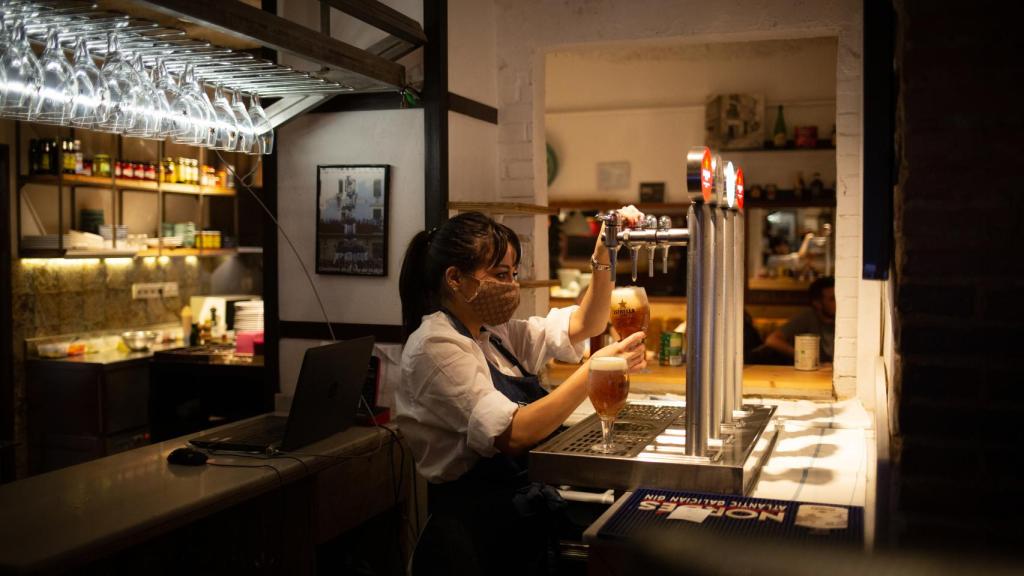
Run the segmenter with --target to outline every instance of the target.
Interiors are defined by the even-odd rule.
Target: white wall
[[[549,201],[611,199],[627,204],[639,202],[639,182],[666,182],[666,202],[687,202],[684,171],[679,168],[689,148],[703,141],[704,110],[702,106],[685,107],[649,108],[552,113],[546,114],[547,143],[551,145],[558,159],[558,174],[549,189]],[[627,161],[630,166],[630,182],[626,188],[598,189],[597,163]]]
[[[770,137],[780,105],[784,107],[785,122],[791,139],[796,126],[815,126],[821,138],[828,139],[836,122],[835,110],[837,41],[834,37],[730,43],[726,42],[698,43],[681,39],[580,46],[546,53],[545,134],[564,168],[549,189],[549,200],[581,200],[612,197],[625,201],[637,202],[639,182],[666,182],[667,201],[685,202],[684,174],[680,167],[689,148],[706,143],[704,105],[712,95],[730,93],[758,94],[762,97],[764,138]],[[808,182],[814,173],[819,173],[827,186],[832,187],[836,179],[835,153],[827,150],[777,153],[721,151],[724,157],[742,166],[749,186],[773,184],[781,188],[794,189],[800,171]],[[610,191],[596,190],[596,161],[629,161],[632,167],[629,187]]]
[[[497,88],[496,27],[494,2],[490,0],[448,0],[448,41],[449,91],[491,106],[497,106]]]
[[[837,183],[837,298],[839,307],[836,338],[835,387],[844,398],[873,388],[873,370],[858,370],[858,362],[865,362],[872,345],[859,346],[857,337],[879,332],[878,301],[860,279],[861,197],[862,2],[856,0],[794,4],[785,0],[768,0],[755,4],[734,0],[713,3],[671,0],[628,2],[570,0],[559,3],[536,0],[500,0],[496,3],[499,113],[499,166],[503,169],[513,156],[522,161],[523,151],[533,151],[528,159],[543,159],[544,107],[546,92],[544,61],[546,53],[587,44],[602,44],[659,39],[686,39],[694,43],[738,42],[831,36],[838,37],[836,65]],[[533,178],[521,178],[519,173],[499,172],[499,198],[529,199],[546,203],[548,198],[543,161],[533,161]],[[537,225],[537,242],[546,240],[546,229]],[[863,286],[867,293],[865,303],[857,298]],[[869,407],[874,402],[862,395]]]

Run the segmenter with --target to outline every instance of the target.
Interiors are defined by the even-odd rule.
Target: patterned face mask
[[[510,320],[520,302],[520,290],[518,282],[501,282],[489,279],[476,279],[480,285],[475,295],[465,301],[484,324],[493,326],[503,324]]]

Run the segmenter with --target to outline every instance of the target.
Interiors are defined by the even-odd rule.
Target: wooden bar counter
[[[815,371],[799,371],[790,366],[750,365],[744,367],[743,390],[745,396],[757,396],[820,400],[833,400],[834,396],[832,383],[833,375],[832,365],[826,365]],[[672,367],[659,365],[649,361],[647,373],[635,373],[630,375],[630,393],[685,395],[686,365]],[[555,386],[565,380],[571,373],[577,369],[578,365],[551,361],[547,367],[547,380],[550,385]]]
[[[403,462],[392,434],[382,428],[353,427],[289,455],[266,457],[214,454],[204,466],[169,465],[166,454],[184,445],[186,437],[150,445],[0,486],[0,574],[57,573],[72,570],[100,573],[236,573],[307,574],[316,571],[316,546],[409,500],[412,465]],[[387,542],[393,542],[391,527]]]

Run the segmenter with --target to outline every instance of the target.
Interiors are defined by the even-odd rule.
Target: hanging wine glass
[[[274,140],[274,133],[265,111],[261,106],[258,94],[253,93],[251,99],[251,104],[249,110],[249,115],[253,123],[256,138],[259,148],[258,153],[266,155],[271,154],[273,150]]]
[[[10,118],[26,120],[33,111],[38,94],[41,72],[38,62],[26,38],[24,24],[18,21],[13,27],[7,49],[0,56],[0,65],[6,80],[3,86],[3,96],[0,113]]]
[[[238,130],[234,114],[221,86],[217,84],[214,94],[213,105],[216,116],[216,134],[215,143],[212,148],[221,150],[234,151],[238,135]]]
[[[238,128],[238,136],[234,150],[248,154],[258,153],[258,144],[256,140],[253,123],[237,91],[232,94],[231,103],[231,109],[234,115],[236,125]]]
[[[76,79],[71,66],[66,58],[60,45],[58,28],[49,28],[44,52],[39,62],[41,72],[38,97],[29,120],[52,124],[65,125],[70,122],[75,97],[78,91]]]
[[[107,105],[105,95],[105,89],[106,81],[88,51],[88,44],[85,36],[80,36],[77,41],[74,52],[74,64],[72,70],[77,86],[77,92],[72,105],[71,121],[73,125],[85,128],[92,128],[104,122],[107,116]]]
[[[157,100],[155,87],[151,83],[141,55],[136,54],[132,66],[135,76],[135,84],[132,89],[134,102],[136,106],[133,123],[126,131],[126,135],[144,138],[154,138],[158,136],[162,113],[159,109]]]
[[[192,128],[187,116],[178,112],[176,107],[178,100],[181,96],[181,92],[175,79],[171,76],[163,59],[159,59],[153,70],[153,76],[152,80],[155,88],[167,103],[166,114],[160,130],[161,135],[170,138],[175,141],[187,134]]]
[[[177,95],[172,104],[172,113],[175,120],[176,133],[172,138],[175,142],[192,145],[203,146],[207,143],[208,126],[206,110],[199,92],[198,84],[195,82],[194,69],[191,64],[187,64],[179,79],[180,80]],[[173,82],[167,73],[168,82]]]
[[[101,71],[106,83],[105,88],[108,106],[108,113],[106,119],[97,126],[100,130],[122,133],[134,126],[136,113],[139,109],[139,91],[135,89],[138,84],[137,74],[125,54],[120,51],[117,33],[109,33],[108,38],[108,45],[105,62]]]

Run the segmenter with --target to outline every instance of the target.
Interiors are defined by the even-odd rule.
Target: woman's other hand
[[[615,356],[623,358],[626,360],[630,373],[640,371],[646,368],[646,353],[645,342],[646,336],[644,332],[637,332],[620,341],[603,347],[591,356],[593,358],[598,357]]]

